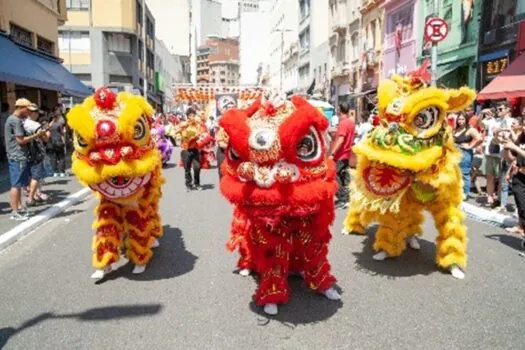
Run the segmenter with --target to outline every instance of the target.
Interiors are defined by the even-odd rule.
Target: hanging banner
[[[223,93],[219,94],[215,94],[216,102],[216,117],[220,117],[226,110],[237,107],[238,99],[238,94],[236,93]]]

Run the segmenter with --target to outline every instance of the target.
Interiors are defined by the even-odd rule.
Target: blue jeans
[[[508,161],[504,160],[502,162],[500,181],[500,206],[504,207],[506,206],[508,202],[509,192],[509,183],[506,179],[506,175],[508,171],[509,167]]]
[[[471,150],[460,149],[462,153],[462,157],[459,165],[462,173],[463,185],[463,191],[465,196],[470,195],[471,181],[472,162],[473,158],[473,151]]]
[[[11,187],[14,188],[23,188],[29,185],[30,177],[30,167],[27,161],[18,161],[10,159],[9,158],[8,163]]]

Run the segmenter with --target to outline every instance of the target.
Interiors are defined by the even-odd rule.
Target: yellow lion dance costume
[[[460,111],[472,103],[475,97],[475,91],[464,87],[457,90],[448,90],[427,86],[429,78],[425,66],[405,77],[395,75],[391,79],[381,82],[378,88],[378,104],[380,124],[361,142],[352,149],[358,157],[357,167],[352,177],[350,209],[344,223],[343,234],[364,234],[369,223],[373,221],[380,222],[373,247],[378,252],[373,258],[377,260],[399,256],[406,248],[407,242],[414,249],[420,249],[416,236],[422,234],[423,210],[427,208],[433,216],[439,233],[437,238],[436,261],[438,266],[451,272],[454,277],[463,279],[467,260],[466,248],[467,244],[466,228],[463,224],[464,215],[460,210],[462,199],[462,178],[458,163],[461,156],[455,145],[446,121],[447,112]]]
[[[157,238],[163,235],[159,211],[159,201],[161,197],[161,186],[164,181],[161,172],[161,157],[150,135],[153,111],[152,107],[141,97],[125,93],[115,94],[107,88],[100,88],[92,97],[88,97],[83,103],[72,108],[67,117],[69,125],[74,132],[74,145],[75,151],[72,158],[72,170],[80,182],[88,186],[98,194],[100,203],[95,210],[97,217],[93,226],[96,231],[93,240],[93,265],[97,270],[91,278],[101,278],[112,269],[112,264],[119,260],[121,250],[125,250],[127,257],[135,266],[133,273],[142,273],[153,254],[151,249],[159,245]]]

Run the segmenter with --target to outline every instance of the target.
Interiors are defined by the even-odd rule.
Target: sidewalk
[[[72,176],[61,178],[57,178],[51,177],[46,179],[46,183],[42,188],[43,192],[47,194],[50,198],[46,203],[35,207],[27,208],[30,214],[30,218],[39,214],[65,199],[70,195],[75,193],[83,189],[83,186]],[[0,235],[7,232],[23,222],[18,222],[10,219],[11,211],[9,201],[9,178],[5,176],[0,171]]]

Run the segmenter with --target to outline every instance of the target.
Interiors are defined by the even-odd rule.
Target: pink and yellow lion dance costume
[[[468,88],[444,89],[428,86],[429,75],[424,67],[404,77],[396,75],[380,83],[378,90],[379,125],[363,140],[352,149],[358,156],[357,168],[352,177],[349,212],[344,223],[343,233],[364,234],[369,222],[376,221],[380,222],[373,247],[378,253],[373,257],[377,260],[399,256],[406,249],[407,243],[414,249],[420,249],[416,236],[422,234],[423,210],[427,209],[433,215],[438,232],[436,252],[436,261],[438,266],[451,272],[454,277],[463,279],[467,260],[467,237],[463,214],[460,209],[463,197],[462,190],[462,179],[459,163],[461,155],[457,149],[446,121],[446,113],[462,110],[473,102],[476,93]]]
[[[72,171],[81,182],[97,193],[100,202],[95,211],[97,216],[93,226],[95,233],[92,246],[93,252],[93,266],[97,269],[92,278],[101,278],[112,269],[111,265],[119,260],[121,251],[125,250],[127,257],[135,266],[133,273],[142,273],[153,254],[152,249],[157,246],[163,231],[159,214],[159,201],[161,197],[161,186],[164,181],[161,172],[161,156],[154,143],[151,133],[153,109],[142,97],[122,92],[117,95],[107,88],[100,88],[92,97],[88,97],[83,103],[72,108],[67,117],[69,125],[74,133],[74,152],[72,162]]]
[[[231,239],[228,245],[230,251],[239,248],[241,255],[239,268],[254,270],[260,277],[259,285],[255,296],[256,304],[264,306],[265,313],[273,315],[278,312],[278,303],[287,303],[290,293],[287,276],[292,272],[301,273],[310,288],[324,294],[328,299],[339,300],[339,295],[333,287],[336,281],[331,272],[331,268],[327,258],[328,246],[331,236],[329,228],[335,217],[334,196],[337,188],[334,163],[326,158],[326,149],[324,134],[328,126],[328,120],[317,110],[300,97],[294,97],[291,102],[276,106],[268,102],[259,101],[247,109],[233,109],[226,111],[220,121],[220,125],[228,136],[229,142],[225,161],[222,166],[221,192],[235,207]]]

